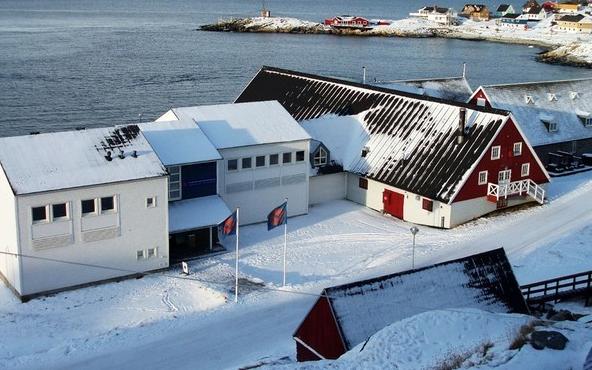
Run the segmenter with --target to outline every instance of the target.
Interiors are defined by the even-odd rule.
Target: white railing
[[[529,195],[542,205],[544,201],[545,190],[530,179],[522,180],[503,184],[497,184],[489,183],[487,195],[496,197],[496,200],[513,195]]]

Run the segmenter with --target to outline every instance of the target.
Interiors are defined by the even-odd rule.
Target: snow
[[[556,330],[568,337],[569,341],[565,350],[535,350],[527,343],[521,349],[509,350],[511,342],[518,336],[521,326],[533,323],[533,318],[525,315],[492,313],[471,309],[457,309],[425,312],[404,320],[389,325],[372,336],[366,343],[362,343],[334,361],[328,360],[279,366],[264,366],[263,369],[299,369],[303,370],[332,369],[391,369],[406,370],[444,368],[458,368],[444,366],[458,359],[460,368],[499,369],[535,369],[539,370],[580,369],[592,342],[589,335],[590,327],[584,324],[569,322],[556,323],[549,327],[544,326],[534,327],[538,330]]]
[[[213,105],[178,108],[173,109],[174,113],[182,119],[190,119],[195,121],[199,127],[217,149],[221,149],[263,144],[277,143],[310,139],[310,137],[280,104],[276,101]]]
[[[466,102],[471,96],[473,92],[467,81],[464,77],[453,77],[451,78],[411,80],[375,82],[371,83],[376,86],[386,88],[433,97],[461,102]]]
[[[121,127],[92,129],[0,138],[0,162],[16,195],[87,186],[155,177],[165,176],[166,172],[159,159],[149,144],[141,133],[121,145],[125,158],[120,160],[118,149],[112,149],[112,161],[105,160],[106,150],[102,149],[102,143],[112,136],[113,132]],[[137,151],[137,159],[131,156],[132,151]]]
[[[141,124],[139,125],[144,135],[162,162],[165,166],[194,163],[200,162],[217,160],[222,158],[216,149],[197,125],[191,120],[183,120],[179,121],[171,121],[165,122],[161,121]]]
[[[184,231],[192,229],[217,225],[230,215],[230,210],[223,200],[217,195],[183,200],[169,203],[169,232],[171,233]]]
[[[291,218],[288,227],[288,286],[280,291],[282,265],[283,230],[277,229],[268,232],[265,223],[241,227],[240,277],[265,281],[265,287],[240,285],[239,304],[224,303],[234,284],[234,253],[228,253],[191,262],[189,281],[168,276],[182,277],[176,269],[147,276],[139,280],[131,280],[63,293],[21,305],[7,288],[0,287],[0,349],[0,362],[3,367],[14,369],[50,369],[155,368],[172,367],[180,369],[210,368],[221,369],[237,368],[264,360],[294,355],[295,347],[292,335],[324,287],[406,270],[411,267],[411,247],[410,224],[381,214],[347,201],[335,201],[311,207],[309,215]],[[419,226],[416,250],[416,266],[424,266],[503,246],[521,284],[554,277],[565,273],[590,270],[592,247],[587,229],[592,222],[590,199],[592,195],[592,172],[552,179],[548,204],[504,212],[477,220],[451,230],[442,230]],[[561,331],[571,339],[564,357],[555,352],[540,352],[524,347],[513,359],[515,366],[497,367],[529,369],[531,363],[557,368],[562,362],[576,364],[582,351],[590,348],[589,332],[573,334],[568,326]],[[496,336],[496,331],[474,330],[469,334],[461,327],[439,332],[433,336],[426,330],[427,343],[464,343],[455,337],[461,335]],[[510,357],[513,353],[495,342],[501,358]],[[480,323],[472,322],[467,328],[480,328]],[[229,237],[224,243],[232,246],[235,238]]]

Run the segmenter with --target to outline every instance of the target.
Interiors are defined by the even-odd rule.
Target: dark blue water
[[[469,80],[473,86],[488,83],[569,78],[592,75],[589,70],[541,64],[534,61],[537,49],[504,44],[437,39],[366,38],[309,35],[207,33],[194,30],[201,24],[213,22],[223,17],[256,15],[261,5],[259,1],[237,1],[175,0],[165,1],[115,0],[47,1],[12,0],[0,2],[0,136],[60,130],[81,126],[94,127],[137,121],[140,113],[145,121],[154,118],[171,107],[226,102],[232,102],[262,64],[333,76],[360,78],[362,66],[367,66],[369,79],[397,79],[460,75],[462,62],[467,62]],[[372,0],[270,0],[268,4],[273,14],[316,20],[336,14],[358,14],[376,18],[400,18],[423,5],[424,1]],[[439,5],[461,7],[464,1],[438,1]]]

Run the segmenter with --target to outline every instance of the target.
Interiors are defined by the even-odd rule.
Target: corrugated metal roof
[[[496,108],[510,110],[532,145],[537,146],[581,139],[592,138],[592,127],[585,127],[581,117],[583,113],[592,113],[592,77],[583,79],[569,80],[481,86],[489,101]],[[549,120],[557,123],[557,131],[549,132],[544,120]]]
[[[423,268],[325,289],[323,295],[328,296],[337,322],[341,330],[347,349],[351,349],[385,327],[393,323],[426,311],[442,309],[467,308],[475,308],[491,312],[506,313],[528,313],[527,307],[504,250],[500,248],[495,250],[441,263]]]
[[[25,194],[147,178],[166,175],[166,170],[136,125],[127,125],[114,127],[0,138],[0,162],[16,195]],[[110,150],[112,159],[108,161],[105,157]],[[121,149],[125,159],[118,158]],[[137,158],[132,157],[132,151],[137,151]]]
[[[327,115],[342,116],[356,116],[366,134],[353,134],[352,140],[358,144],[350,147],[370,146],[370,151],[366,157],[361,158],[361,152],[353,153],[353,159],[343,164],[352,172],[434,199],[449,202],[469,170],[487,148],[509,115],[506,111],[481,108],[437,98],[429,97],[296,72],[264,67],[251,82],[239,97],[236,102],[271,100],[278,100],[297,121],[307,121],[306,126],[314,120]],[[460,107],[467,109],[467,122],[466,139],[462,145],[456,145]],[[323,142],[323,137],[312,137]]]

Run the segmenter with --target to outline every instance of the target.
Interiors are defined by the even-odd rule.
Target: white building
[[[426,6],[413,13],[408,14],[413,17],[423,18],[436,23],[446,25],[451,25],[455,22],[456,14],[452,8],[446,8],[435,6]]]
[[[130,126],[0,138],[0,211],[2,222],[0,236],[0,271],[7,284],[24,300],[45,293],[168,267],[168,245],[167,208],[168,196],[166,171],[137,126]]]
[[[156,122],[180,120],[194,121],[221,156],[217,166],[217,192],[231,210],[240,207],[240,224],[248,224],[265,221],[268,214],[273,208],[282,203],[285,198],[289,199],[288,212],[289,216],[308,214],[309,184],[309,145],[310,137],[280,104],[275,101],[175,108],[165,113]]]

